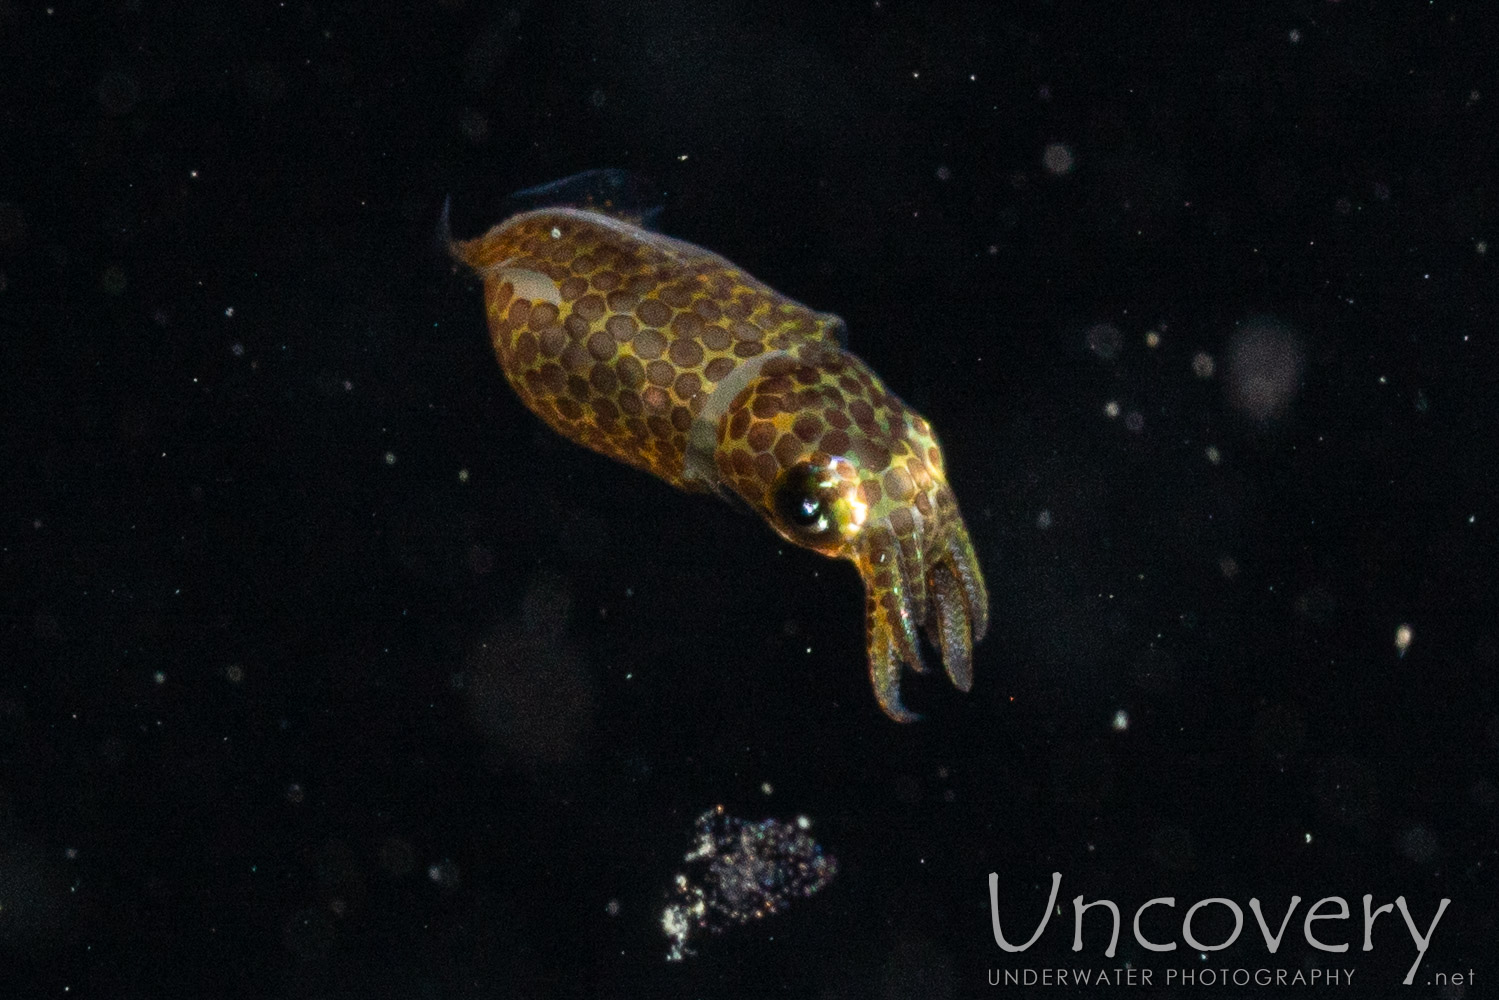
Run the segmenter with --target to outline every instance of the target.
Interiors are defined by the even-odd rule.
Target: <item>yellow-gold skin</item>
[[[451,253],[482,277],[490,336],[504,374],[525,405],[561,434],[587,447],[650,472],[683,490],[738,494],[789,542],[856,564],[866,587],[866,635],[871,678],[878,703],[890,718],[903,722],[918,718],[900,700],[900,664],[924,673],[918,628],[939,648],[951,683],[965,692],[972,686],[972,647],[986,632],[989,605],[982,575],[930,425],[895,396],[866,365],[840,347],[843,320],[791,301],[716,254],[607,212],[561,206],[521,212],[473,240],[449,242]]]

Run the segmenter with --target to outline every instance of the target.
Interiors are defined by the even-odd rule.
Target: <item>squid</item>
[[[523,403],[554,430],[577,443],[654,475],[680,489],[742,500],[788,542],[856,565],[865,587],[865,632],[871,683],[881,709],[897,723],[919,718],[901,702],[901,666],[925,673],[919,631],[939,651],[949,682],[965,693],[972,687],[972,649],[988,628],[988,597],[976,554],[947,477],[942,453],[929,422],[903,403],[862,361],[846,350],[843,320],[792,301],[716,253],[646,228],[644,216],[603,205],[541,207],[516,213],[474,240],[444,239],[452,256],[482,278],[488,328],[500,368]]]

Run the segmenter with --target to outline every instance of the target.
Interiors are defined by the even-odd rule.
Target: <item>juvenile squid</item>
[[[918,629],[939,649],[950,681],[965,693],[972,685],[972,646],[985,634],[989,612],[985,585],[931,426],[892,393],[864,363],[841,347],[844,321],[786,298],[717,254],[642,227],[639,218],[605,208],[549,207],[517,213],[474,240],[448,242],[452,255],[481,276],[492,343],[506,378],[528,408],[565,437],[687,490],[738,494],[788,542],[855,563],[865,584],[868,662],[875,695],[887,716],[902,723],[919,717],[900,700],[901,663],[924,673]]]

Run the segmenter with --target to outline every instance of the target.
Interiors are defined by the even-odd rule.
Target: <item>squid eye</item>
[[[796,503],[795,508],[791,511],[788,519],[800,527],[813,527],[822,515],[822,502],[814,497],[802,497]]]
[[[777,517],[788,527],[799,535],[814,537],[826,534],[833,526],[833,521],[822,495],[821,475],[809,465],[799,465],[784,473],[774,492],[774,501]]]

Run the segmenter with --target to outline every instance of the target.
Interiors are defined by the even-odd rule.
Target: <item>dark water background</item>
[[[1360,896],[1405,896],[1423,928],[1441,897],[1452,899],[1416,980],[1477,968],[1479,985],[1421,993],[1483,996],[1496,919],[1495,470],[1496,40],[1481,3],[753,4],[714,0],[601,3],[0,3],[0,441],[0,982],[7,996],[512,997],[947,997],[986,993],[989,969],[1102,966],[1356,968],[1355,989],[1392,992],[1416,953],[1396,912],[1363,953]],[[489,351],[478,290],[433,249],[443,196],[462,235],[487,228],[507,192],[603,165],[642,173],[663,191],[661,228],[719,251],[787,294],[847,319],[853,349],[934,423],[989,580],[994,620],[967,697],[933,677],[905,685],[924,722],[900,727],[881,716],[865,678],[859,583],[853,569],[783,545],[759,522],[579,449],[542,428],[509,391]],[[703,940],[696,958],[667,965],[659,914],[700,812],[718,803],[745,819],[806,817],[841,869],[827,890],[762,923]],[[1294,892],[1305,899],[1278,955],[1267,956],[1252,917],[1228,952],[1151,955],[1132,941],[1128,918],[1149,897],[1260,899],[1277,915]],[[986,878],[997,872],[1007,929],[1032,926],[1058,870],[1063,911],[1030,954],[1002,954],[991,932]],[[1103,920],[1072,953],[1070,897],[1116,899],[1126,915],[1118,957],[1102,958]],[[1318,953],[1300,933],[1303,908],[1329,894],[1349,899],[1353,920],[1321,925],[1349,954]]]

